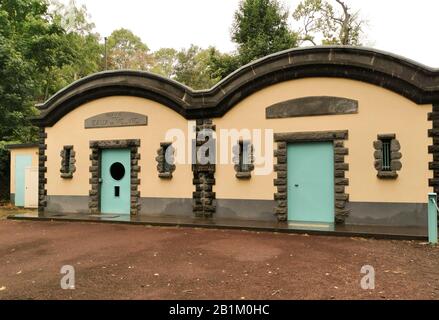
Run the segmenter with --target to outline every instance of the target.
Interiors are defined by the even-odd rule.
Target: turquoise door
[[[25,171],[26,167],[32,167],[32,155],[17,155],[15,158],[15,198],[14,203],[15,201],[15,206],[24,207],[25,203],[25,190],[26,186],[25,185]]]
[[[131,169],[131,164],[130,149],[107,149],[102,150],[101,159],[101,213],[130,214],[130,193],[131,189],[130,185]]]
[[[319,222],[334,223],[334,159],[333,144],[329,142],[317,142],[315,143],[300,143],[288,145],[288,172],[287,176],[288,180],[288,220],[293,221]]]

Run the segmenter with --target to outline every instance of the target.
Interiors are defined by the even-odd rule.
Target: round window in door
[[[112,164],[110,168],[110,173],[113,179],[117,181],[118,181],[122,180],[125,174],[125,167],[120,162],[116,162]]]

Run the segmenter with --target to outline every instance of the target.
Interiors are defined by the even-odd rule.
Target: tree
[[[363,28],[366,23],[365,20],[361,19],[359,11],[352,12],[350,7],[343,0],[335,0],[341,10],[335,10],[331,3],[325,0],[303,0],[297,7],[293,14],[293,18],[302,24],[302,29],[299,31],[301,43],[309,42],[315,46],[320,38],[322,44],[350,45],[357,46],[361,46],[361,39],[364,34]]]
[[[74,62],[69,65],[65,66],[61,69],[57,70],[57,84],[63,87],[78,79],[99,71],[103,70],[103,58],[104,54],[103,46],[99,43],[100,39],[100,35],[94,31],[95,25],[91,21],[85,5],[77,6],[75,0],[71,0],[65,5],[55,0],[52,0],[52,12],[54,17],[66,31],[68,40],[76,54],[76,58]]]
[[[232,39],[238,46],[238,51],[240,58],[240,64],[242,65],[275,52],[295,47],[298,45],[297,34],[292,31],[288,24],[288,18],[289,14],[287,10],[283,8],[277,0],[242,0],[234,17],[234,22],[232,28]]]
[[[149,53],[149,49],[147,45],[142,42],[142,40],[131,31],[127,29],[122,28],[116,30],[109,36],[107,44],[108,50],[108,63],[110,68],[115,69],[149,70],[152,63],[152,57]]]
[[[182,49],[177,55],[177,62],[175,68],[175,80],[180,82],[195,89],[204,89],[209,88],[219,81],[219,79],[212,78],[209,68],[209,61],[211,48],[203,50],[197,46],[192,45],[187,49]]]
[[[240,67],[254,60],[282,50],[293,48],[298,46],[298,35],[290,29],[288,22],[289,13],[286,9],[282,7],[278,0],[241,0],[239,7],[235,14],[231,32],[232,41],[237,44],[237,52],[229,53],[221,53],[217,50],[211,48],[208,61],[209,71],[212,79],[221,80]]]
[[[29,138],[33,131],[29,129],[28,117],[36,114],[33,105],[36,100],[44,99],[47,95],[51,82],[51,72],[56,68],[60,68],[72,62],[76,53],[72,50],[64,29],[48,12],[48,2],[41,0],[1,0],[0,5],[0,134],[1,140],[23,140]]]
[[[208,64],[208,69],[210,73],[210,78],[220,80],[226,77],[231,73],[238,69],[241,65],[240,58],[237,54],[231,53],[222,53],[212,46],[209,50],[209,56],[207,64]]]
[[[76,53],[69,42],[64,29],[48,10],[48,3],[44,0],[0,0],[0,175],[3,177],[7,176],[7,152],[4,147],[6,143],[15,142],[28,142],[36,139],[36,130],[30,123],[29,118],[37,113],[33,103],[42,100],[49,95],[50,89],[54,82],[52,76],[54,70],[61,68],[72,63],[76,57]],[[0,187],[7,188],[9,184],[2,181]],[[1,194],[9,193],[3,190]]]
[[[178,61],[178,51],[172,48],[163,48],[158,50],[153,53],[153,65],[150,70],[152,72],[172,79],[175,78],[175,67]]]

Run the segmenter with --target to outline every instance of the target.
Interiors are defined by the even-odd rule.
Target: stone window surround
[[[172,147],[172,142],[162,142],[161,144],[160,142],[160,147],[157,151],[157,158],[156,156],[158,174],[159,178],[164,179],[172,179],[173,175],[172,175],[176,168],[174,159],[173,159],[172,163],[168,163],[168,170],[165,170],[166,155],[166,151],[170,148],[172,148],[173,155],[175,151],[175,150],[173,146]]]
[[[140,139],[128,139],[126,140],[112,140],[90,141],[90,150],[91,152],[90,157],[91,165],[89,169],[91,176],[89,181],[90,185],[89,198],[89,210],[90,214],[100,214],[100,181],[101,175],[100,171],[101,151],[103,149],[131,149],[131,171],[130,175],[131,177],[130,186],[131,190],[130,205],[130,215],[138,215],[140,208],[140,192],[137,187],[140,185],[140,180],[138,176],[141,169],[138,162],[141,158],[138,149],[140,146]]]
[[[288,221],[288,213],[287,172],[288,168],[287,157],[287,146],[289,143],[312,142],[333,142],[334,150],[334,192],[335,214],[335,223],[343,224],[349,213],[347,206],[349,195],[344,191],[349,184],[349,180],[345,176],[345,172],[349,170],[349,165],[345,160],[345,156],[349,155],[349,150],[345,147],[344,143],[348,138],[348,130],[341,130],[339,131],[300,132],[274,133],[274,142],[277,143],[277,150],[274,151],[274,156],[277,160],[277,164],[274,165],[274,170],[278,176],[274,181],[274,185],[277,189],[277,193],[274,194],[274,200],[278,202],[275,208],[275,213],[279,221]]]
[[[234,168],[236,172],[236,178],[241,179],[250,179],[251,177],[251,173],[254,169],[254,149],[253,144],[249,141],[251,140],[244,140],[240,139],[237,144],[233,147],[233,156]],[[250,153],[247,154],[249,158],[250,161],[247,162],[245,170],[240,166],[240,161],[241,153],[240,155],[241,148],[241,144],[243,148],[243,155],[244,153],[244,147],[246,146],[250,149]]]
[[[65,146],[64,146],[60,153],[61,159],[61,165],[60,174],[61,178],[66,179],[71,179],[73,178],[73,174],[76,172],[76,168],[75,163],[76,163],[74,147],[73,145],[67,145]],[[67,150],[70,150],[69,157],[69,159],[66,159],[67,155]]]
[[[397,171],[401,170],[402,166],[400,159],[402,158],[402,154],[400,152],[401,147],[399,142],[396,138],[396,134],[392,133],[393,134],[378,134],[377,139],[373,144],[375,149],[374,156],[375,161],[374,164],[375,168],[377,171],[377,177],[380,179],[397,179],[398,175]],[[391,154],[390,158],[391,162],[391,170],[382,170],[382,140],[390,140],[391,144],[390,148]]]

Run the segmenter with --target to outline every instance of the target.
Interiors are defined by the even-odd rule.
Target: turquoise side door
[[[288,220],[295,221],[334,223],[334,159],[333,144],[330,142],[316,142],[314,143],[305,143],[289,144],[287,156],[288,168],[287,180],[288,184]]]
[[[130,186],[131,168],[131,164],[130,149],[103,149],[101,156],[101,213],[130,214],[130,194],[131,190]]]
[[[32,166],[32,155],[16,155],[15,160],[15,206],[24,207],[25,203],[25,194],[26,190],[25,181],[25,171],[26,167]]]

